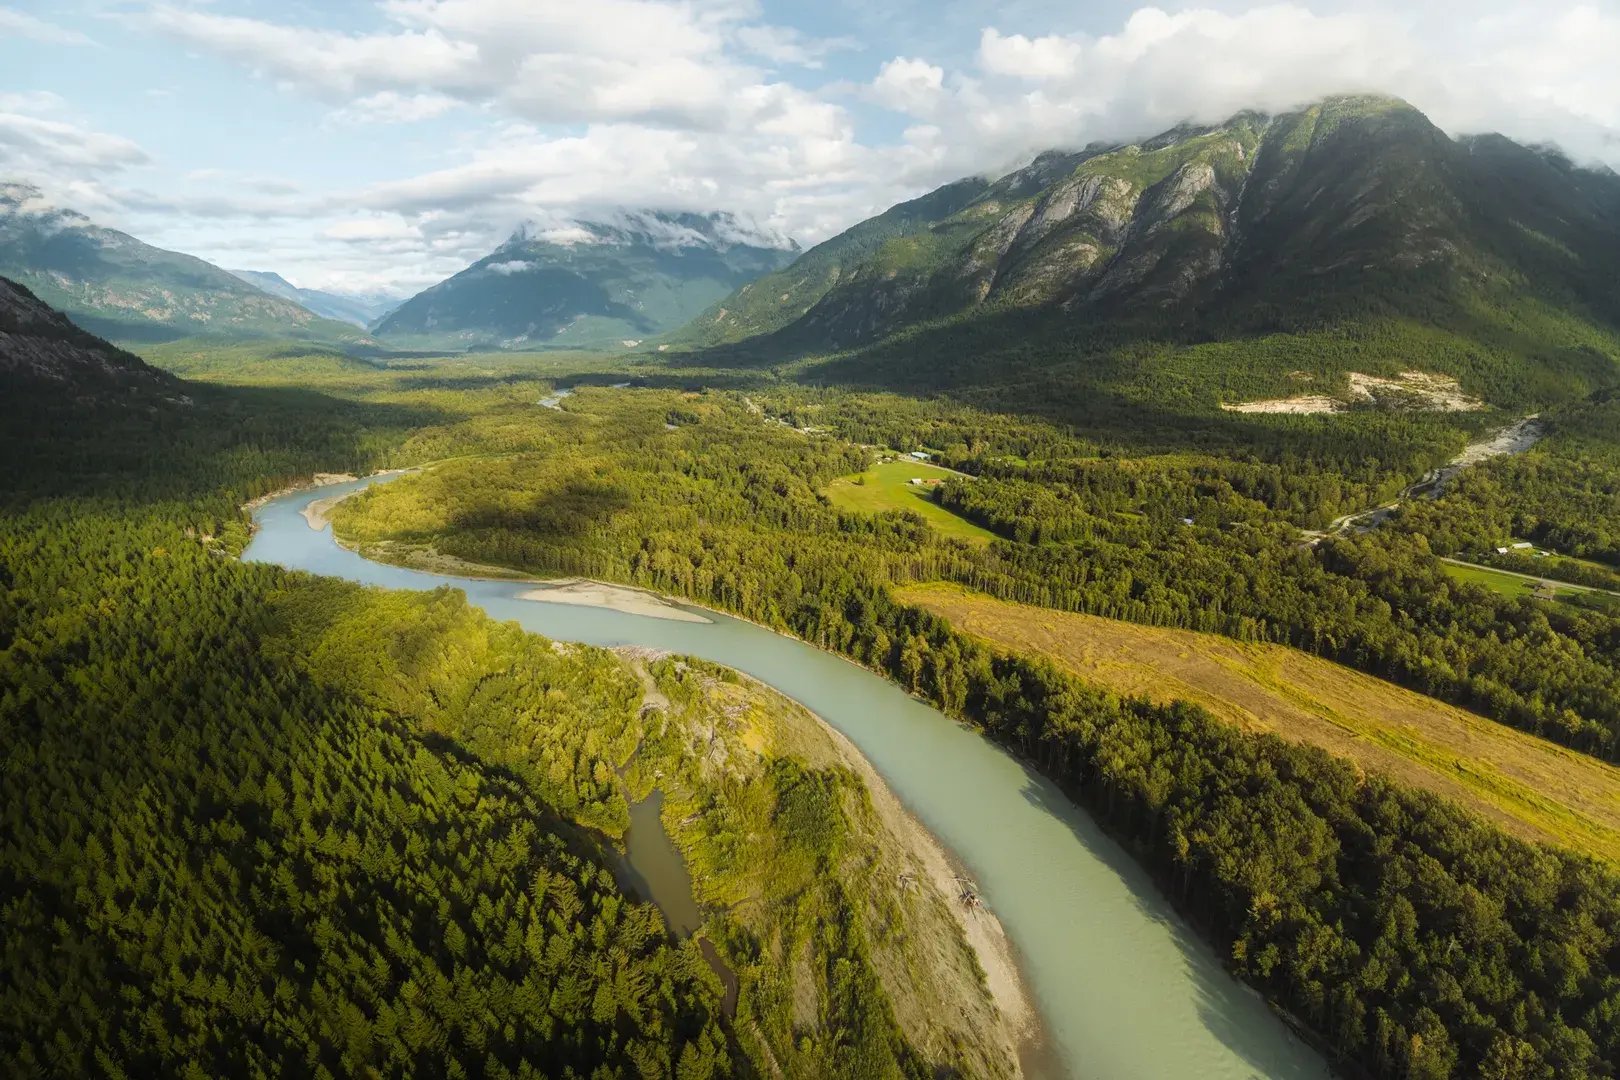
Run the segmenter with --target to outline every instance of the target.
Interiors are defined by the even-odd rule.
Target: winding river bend
[[[372,562],[336,544],[329,529],[314,531],[300,514],[308,504],[388,479],[384,476],[299,492],[270,501],[256,513],[258,531],[243,558],[390,588],[424,591],[450,584],[493,617],[555,639],[601,646],[639,645],[697,656],[747,672],[812,709],[851,740],[910,810],[967,866],[1011,939],[1063,1074],[1093,1080],[1320,1080],[1331,1075],[1321,1058],[1295,1037],[1255,994],[1226,974],[1215,955],[1170,908],[1135,862],[1052,784],[980,735],[964,728],[877,676],[841,658],[743,621],[707,612],[710,623],[672,621],[602,609],[520,600],[533,585],[431,574]]]

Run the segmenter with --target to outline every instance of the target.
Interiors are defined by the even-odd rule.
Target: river
[[[259,528],[243,558],[390,588],[417,590],[453,585],[490,615],[551,638],[600,646],[638,645],[697,656],[747,672],[808,707],[849,738],[905,804],[968,869],[1019,953],[1019,963],[1052,1044],[1044,1055],[1065,1075],[1100,1080],[1317,1080],[1331,1076],[1321,1057],[1296,1038],[1257,995],[1226,973],[1214,953],[1170,907],[1141,868],[1053,784],[993,743],[847,660],[744,621],[705,611],[709,623],[674,621],[601,609],[521,600],[532,584],[431,574],[372,562],[337,545],[329,529],[314,531],[299,513],[308,503],[389,479],[384,476],[308,490],[274,499],[255,512]]]

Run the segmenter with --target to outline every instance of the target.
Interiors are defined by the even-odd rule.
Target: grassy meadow
[[[1263,732],[1313,746],[1457,801],[1525,838],[1553,843],[1610,861],[1620,861],[1620,769],[1439,701],[1286,646],[1244,643],[1212,634],[1144,626],[1082,614],[1059,612],[1001,601],[952,585],[928,584],[898,589],[895,598],[948,619],[957,629],[1005,651],[1042,655],[1088,680],[1118,693],[1163,703],[1179,699],[1198,703],[1218,718],[1250,732]]]
[[[873,513],[895,510],[906,510],[919,514],[943,536],[983,544],[995,539],[994,534],[938,505],[932,498],[933,485],[960,474],[945,468],[909,459],[880,462],[860,474],[835,479],[825,492],[834,506],[845,510]],[[912,479],[922,479],[924,484],[911,484]]]

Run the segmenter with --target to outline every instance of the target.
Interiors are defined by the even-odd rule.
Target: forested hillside
[[[0,276],[0,378],[20,384],[52,382],[57,393],[67,396],[88,395],[102,400],[115,399],[139,407],[165,395],[179,395],[177,382],[132,354],[116,348],[86,332],[17,283]]]
[[[1413,503],[1400,515],[1399,528],[1426,537],[1432,549],[1444,555],[1467,554],[1512,568],[1620,592],[1620,400],[1620,395],[1610,391],[1548,418],[1549,437],[1528,454],[1494,461],[1464,474],[1438,501]],[[1518,551],[1499,558],[1495,549],[1523,538],[1567,558],[1540,559]]]

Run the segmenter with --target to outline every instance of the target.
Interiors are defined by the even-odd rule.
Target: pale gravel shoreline
[[[240,508],[250,515],[276,499],[303,491],[352,481],[360,479],[352,474],[340,473],[314,473],[309,483],[284,487],[260,496],[243,504]],[[384,475],[380,473],[372,475]]]
[[[875,808],[895,827],[900,839],[927,871],[927,876],[957,920],[966,941],[984,974],[986,989],[1003,1018],[1015,1059],[1022,1061],[1025,1051],[1038,1052],[1042,1041],[1038,1016],[1016,961],[1013,946],[998,918],[985,905],[969,908],[956,899],[960,890],[958,879],[967,877],[965,869],[930,830],[907,809],[872,765],[848,738],[817,714],[809,710],[866,785]]]
[[[674,621],[711,624],[713,620],[679,606],[671,600],[643,590],[585,579],[557,579],[519,594],[519,599],[537,602],[603,608],[624,613]]]

